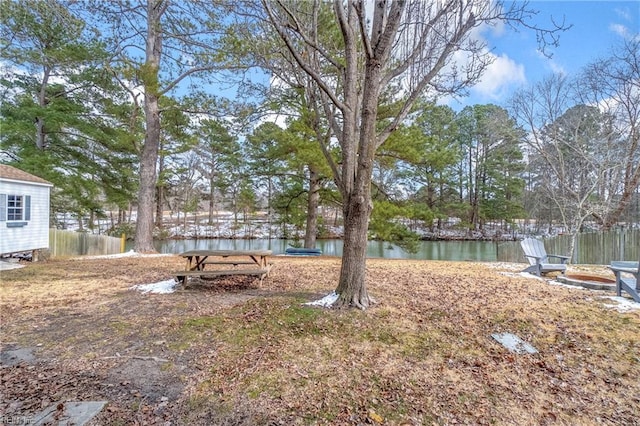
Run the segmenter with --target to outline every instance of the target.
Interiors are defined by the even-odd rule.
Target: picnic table
[[[180,254],[186,261],[185,270],[174,273],[179,283],[185,285],[189,276],[200,276],[201,278],[238,275],[258,276],[261,284],[263,279],[269,275],[272,264],[268,262],[268,258],[272,255],[272,250],[191,250]],[[243,264],[243,268],[237,267]],[[207,268],[208,265],[212,265],[211,267]]]

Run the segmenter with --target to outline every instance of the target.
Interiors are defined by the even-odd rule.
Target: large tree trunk
[[[161,228],[163,227],[163,211],[165,202],[164,195],[164,190],[165,186],[164,181],[156,180],[156,206],[155,223],[156,227]],[[164,156],[159,155],[158,168],[157,174],[161,177],[164,171]],[[159,149],[163,149],[160,146]]]
[[[135,252],[154,252],[153,239],[153,229],[154,193],[157,179],[156,166],[158,155],[160,136],[160,125],[158,83],[159,65],[162,48],[162,41],[160,31],[160,2],[153,0],[148,0],[147,14],[148,18],[146,52],[146,62],[142,73],[144,78],[145,94],[145,100],[144,104],[146,128],[145,138],[140,161],[140,185],[138,199],[138,207],[134,248]]]
[[[320,183],[319,174],[312,165],[309,169],[310,176],[309,181],[309,190],[307,210],[307,216],[305,237],[304,244],[304,248],[315,248],[318,222],[318,211]]]
[[[46,148],[46,136],[44,119],[41,117],[36,117],[36,144],[38,149],[43,150]],[[48,86],[48,82],[51,72],[51,67],[45,66],[43,78],[40,89],[38,99],[40,108],[46,107],[47,103],[46,94],[46,90]]]
[[[366,270],[367,234],[370,214],[373,206],[370,201],[370,189],[363,189],[353,194],[350,199],[345,200],[344,215],[344,241],[341,270],[339,282],[336,292],[340,297],[333,306],[338,307],[356,307],[364,310],[372,303],[367,291],[365,278]]]
[[[367,291],[365,277],[369,219],[373,207],[371,199],[371,184],[373,168],[373,163],[377,143],[376,132],[377,108],[380,86],[380,64],[377,59],[368,58],[365,70],[365,76],[362,97],[361,120],[354,119],[349,126],[345,122],[345,127],[353,130],[352,136],[357,142],[357,152],[351,152],[352,156],[345,156],[343,167],[343,178],[346,183],[343,190],[344,212],[344,241],[341,272],[336,293],[340,295],[334,306],[338,307],[349,306],[365,309],[372,303]],[[352,177],[346,174],[354,172]]]
[[[160,127],[160,123],[157,97],[147,93],[145,103],[146,120],[147,126],[145,140],[142,152],[140,171],[140,185],[138,199],[138,206],[136,226],[136,232],[134,248],[135,252],[151,252],[155,251],[153,244],[153,224],[154,196],[156,180],[156,163],[158,151],[157,141],[159,137]]]

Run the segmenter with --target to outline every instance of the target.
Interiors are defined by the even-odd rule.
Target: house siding
[[[0,221],[0,254],[4,254],[41,249],[45,249],[49,247],[50,185],[28,182],[23,182],[0,179],[0,194],[23,196],[26,205],[26,196],[30,197],[29,208],[30,215],[26,218],[27,205],[23,206],[23,220],[18,223],[7,221],[6,214],[2,217],[5,221]]]

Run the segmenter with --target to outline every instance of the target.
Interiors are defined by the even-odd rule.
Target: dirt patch
[[[173,271],[184,267],[182,257],[56,260],[4,272],[0,288],[0,311],[4,344],[1,373],[3,388],[1,415],[32,415],[58,401],[109,400],[92,425],[193,425],[352,424],[635,424],[640,402],[628,396],[640,394],[640,335],[640,312],[622,314],[606,309],[593,293],[549,285],[544,281],[500,274],[514,265],[493,267],[479,263],[394,260],[369,260],[367,267],[369,292],[380,302],[365,312],[354,310],[337,311],[303,306],[303,302],[319,299],[335,288],[339,272],[339,258],[277,258],[275,271],[260,287],[256,280],[237,277],[212,281],[194,281],[190,287],[170,294],[143,294],[130,287],[170,279]],[[493,333],[512,333],[539,350],[533,355],[514,355],[490,338]]]
[[[139,357],[126,360],[124,363],[113,368],[108,373],[107,378],[107,382],[114,386],[120,385],[129,393],[140,397],[151,403],[155,403],[163,401],[174,400],[179,396],[184,387],[179,378],[179,373],[185,371],[186,367],[182,366],[176,367],[164,367],[170,361],[155,357]]]

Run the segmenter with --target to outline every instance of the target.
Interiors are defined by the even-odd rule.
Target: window
[[[8,195],[7,200],[7,221],[18,221],[23,220],[24,204],[24,197],[16,195]]]
[[[0,194],[0,221],[14,222],[29,221],[31,220],[31,196],[27,195]]]

